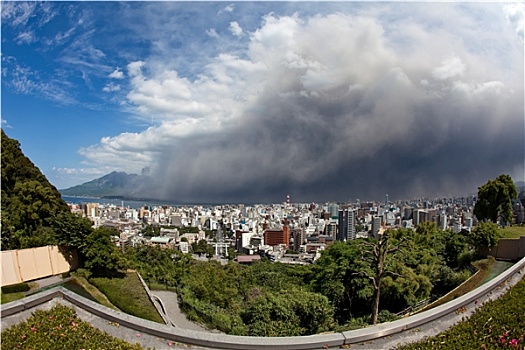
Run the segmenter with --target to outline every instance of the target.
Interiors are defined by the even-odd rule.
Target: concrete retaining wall
[[[2,305],[1,312],[2,317],[9,316],[56,298],[62,298],[79,307],[91,313],[107,320],[138,331],[174,341],[213,348],[257,350],[266,349],[288,349],[292,350],[329,348],[369,341],[411,329],[436,320],[465,306],[503,284],[516,273],[525,274],[525,257],[500,275],[476,289],[452,301],[429,310],[403,319],[361,329],[338,333],[316,335],[297,337],[257,337],[235,336],[195,331],[172,327],[138,318],[106,307],[78,295],[62,287],[56,287],[50,290],[16,301]]]
[[[171,325],[172,323],[171,321],[165,312],[166,311],[162,309],[159,304],[158,299],[156,300],[152,294],[149,288],[138,271],[135,271],[141,283],[147,294],[149,299],[152,303],[163,320],[164,320],[165,324]]]
[[[488,254],[494,256],[496,259],[513,260],[513,261],[525,257],[525,236],[522,236],[518,238],[505,238],[499,239],[498,244],[494,247],[488,250]]]

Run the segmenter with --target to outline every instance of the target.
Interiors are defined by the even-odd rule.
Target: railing
[[[447,303],[417,314],[398,320],[360,329],[345,332],[337,333],[290,337],[258,337],[236,336],[189,330],[160,324],[133,316],[108,308],[74,293],[62,287],[56,287],[50,290],[2,305],[1,312],[2,318],[24,311],[56,298],[61,298],[78,307],[111,322],[116,322],[125,327],[173,341],[212,348],[256,350],[269,349],[288,349],[293,350],[329,348],[369,341],[409,330],[438,319],[446,315],[450,314],[484,296],[493,290],[499,288],[515,275],[521,279],[525,272],[525,258],[524,258],[495,278],[474,290]]]

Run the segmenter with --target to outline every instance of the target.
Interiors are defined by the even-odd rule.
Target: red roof
[[[237,261],[240,263],[247,263],[252,262],[256,260],[260,260],[262,258],[258,255],[249,255],[245,256],[237,256]]]

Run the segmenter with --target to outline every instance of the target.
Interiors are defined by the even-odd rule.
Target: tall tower
[[[342,241],[352,240],[356,238],[356,230],[355,226],[356,222],[356,211],[352,209],[345,209],[343,210],[339,210],[338,223],[338,227],[337,240]]]
[[[290,196],[291,195],[287,194],[286,199],[286,208],[289,208],[290,206]]]

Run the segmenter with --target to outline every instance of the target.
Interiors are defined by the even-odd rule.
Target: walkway
[[[132,344],[139,343],[145,349],[152,349],[161,350],[165,349],[194,350],[214,350],[210,348],[171,341],[154,335],[145,334],[110,321],[95,315],[63,299],[54,299],[50,301],[13,315],[2,318],[1,329],[3,330],[19,323],[29,318],[36,309],[49,310],[58,303],[65,306],[75,309],[78,317],[82,320],[89,323],[94,327],[107,333],[112,336],[126,341]]]
[[[204,341],[205,346],[192,345],[170,341],[161,337],[170,337],[171,330],[162,332],[160,329],[167,326],[159,325],[159,332],[150,331],[151,334],[142,334],[130,328],[110,322],[106,319],[96,316],[92,313],[74,305],[63,298],[56,298],[51,301],[40,304],[10,316],[2,317],[2,330],[27,318],[35,308],[49,308],[57,302],[74,308],[81,319],[114,336],[132,343],[138,342],[144,347],[153,347],[157,349],[211,349],[214,343],[225,344],[220,338],[225,337],[232,337],[220,334],[202,333],[194,326],[201,327],[188,321],[179,309],[176,294],[172,292],[154,291],[156,295],[162,299],[170,313],[170,318],[180,327],[179,334],[184,336],[177,338],[186,340],[197,339]],[[466,296],[469,301],[461,307],[462,312],[452,311],[435,320],[412,329],[407,329],[399,333],[349,345],[344,345],[343,348],[362,349],[393,349],[402,344],[415,341],[438,334],[464,318],[470,316],[482,305],[485,300],[498,298],[525,276],[524,259],[511,272],[510,276],[506,271],[497,281],[488,282],[490,289],[485,289],[473,294]],[[389,334],[388,327],[394,327],[389,323],[368,330],[377,336]],[[346,344],[352,343],[352,338],[357,339],[362,337],[353,331],[341,333],[346,340]],[[257,346],[269,348],[273,340],[269,339],[267,344],[262,338],[253,338]],[[242,348],[239,342],[246,337],[233,338],[235,342],[229,344],[236,348]],[[417,316],[406,320],[407,324],[417,322]],[[465,297],[460,297],[451,302],[453,307]],[[287,343],[296,349],[300,348],[294,344]],[[446,309],[445,304],[436,308]],[[74,293],[64,290],[79,299]],[[310,345],[317,336],[312,336]],[[98,307],[96,303],[85,301]],[[108,314],[116,312],[111,309]],[[159,337],[152,334],[163,335]]]
[[[187,319],[185,314],[181,311],[179,307],[177,294],[174,292],[168,291],[150,290],[151,294],[159,298],[162,302],[166,309],[167,313],[169,317],[176,327],[197,331],[201,331],[206,332],[207,330],[202,326]]]

